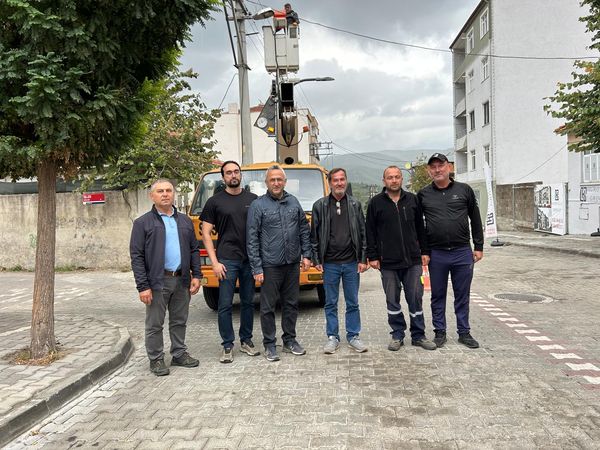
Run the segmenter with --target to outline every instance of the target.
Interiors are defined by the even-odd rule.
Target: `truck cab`
[[[207,306],[214,310],[218,310],[219,282],[213,271],[210,259],[202,241],[200,214],[206,202],[211,196],[225,188],[219,168],[203,173],[194,195],[190,209],[189,215],[193,222],[196,235],[200,242],[200,250],[202,274],[202,283],[203,293]],[[313,164],[282,164],[281,167],[285,170],[287,181],[285,191],[297,197],[310,222],[313,203],[320,198],[329,194],[329,186],[327,182],[327,172],[323,167]],[[241,167],[243,188],[252,192],[259,196],[266,193],[265,177],[266,169],[275,163],[257,163]],[[325,301],[322,274],[312,266],[307,272],[300,272],[300,290],[316,289],[318,302],[322,307]],[[213,229],[212,240],[216,241],[218,236]]]

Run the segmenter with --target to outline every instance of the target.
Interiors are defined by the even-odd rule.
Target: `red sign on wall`
[[[103,193],[84,193],[82,194],[83,200],[83,204],[87,205],[90,204],[104,204],[105,202],[105,194]]]

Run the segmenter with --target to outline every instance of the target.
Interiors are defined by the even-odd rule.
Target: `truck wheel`
[[[325,300],[326,300],[324,287],[322,284],[318,284],[316,287],[318,298],[318,303],[319,307],[324,307],[325,305]]]
[[[213,310],[218,310],[219,288],[203,287],[203,295],[206,303],[209,308]]]

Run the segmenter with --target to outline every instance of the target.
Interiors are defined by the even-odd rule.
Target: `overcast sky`
[[[453,147],[451,57],[449,53],[436,52],[378,42],[328,29],[308,21],[392,41],[443,49],[447,49],[480,0],[379,0],[373,1],[349,0],[297,0],[291,4],[300,17],[300,78],[330,76],[336,79],[332,82],[308,82],[298,86],[296,92],[296,106],[309,108],[320,122],[320,141],[332,141],[355,152],[414,149],[445,149]],[[233,59],[223,11],[204,27],[196,26],[193,30],[193,41],[187,44],[182,60],[182,69],[193,68],[200,76],[192,85],[201,94],[208,108],[218,107],[234,74]],[[264,68],[262,35],[248,36],[249,84],[251,106],[265,101],[269,92],[272,78]],[[221,106],[226,109],[228,103],[239,103],[237,76]],[[253,4],[246,0],[247,7],[253,12],[262,8],[258,3],[281,10],[285,1],[275,4],[262,0],[255,0]],[[259,31],[270,22],[248,20],[247,33]],[[346,153],[341,147],[334,147],[334,153]]]

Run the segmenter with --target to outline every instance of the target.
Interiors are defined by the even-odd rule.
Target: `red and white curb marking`
[[[566,350],[564,346],[554,342],[552,338],[544,335],[539,331],[530,327],[511,314],[504,311],[501,308],[478,295],[471,293],[470,297],[472,302],[514,331],[518,335],[525,337],[528,341],[535,344],[541,351],[545,352],[558,363],[564,363],[567,369],[566,371],[568,376],[581,376],[588,384],[584,384],[585,387],[593,389],[600,389],[600,367],[594,363],[586,362],[584,358],[570,351]]]

